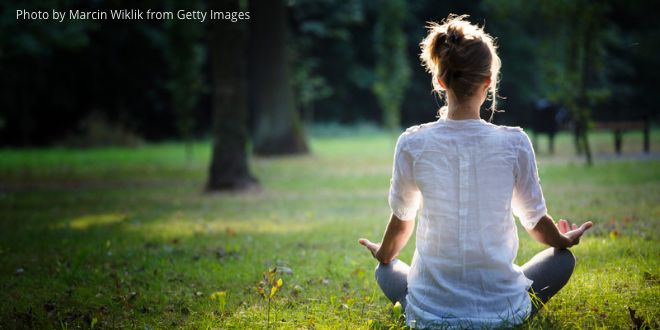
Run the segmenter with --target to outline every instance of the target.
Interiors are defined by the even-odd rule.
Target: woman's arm
[[[398,255],[400,251],[405,245],[409,239],[414,228],[414,220],[405,221],[392,214],[386,229],[381,244],[374,243],[364,238],[358,240],[359,243],[367,247],[376,259],[385,264],[389,263]]]
[[[559,249],[562,249],[570,247],[579,243],[580,238],[585,231],[592,227],[592,222],[588,221],[584,223],[579,227],[575,224],[569,225],[568,221],[561,219],[556,225],[550,215],[544,215],[538,222],[535,227],[531,229],[527,229],[528,233],[536,240],[540,242]]]

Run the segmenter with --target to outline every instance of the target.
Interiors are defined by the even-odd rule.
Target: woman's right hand
[[[575,224],[570,224],[567,220],[562,219],[555,223],[551,217],[546,214],[538,221],[535,227],[527,230],[530,235],[536,240],[540,242],[559,249],[568,248],[579,243],[580,239],[584,232],[594,225],[590,220],[584,223],[579,227]]]
[[[566,220],[560,219],[556,225],[560,233],[567,238],[567,244],[566,248],[579,244],[580,239],[583,234],[594,225],[591,221],[584,222],[579,228],[576,224],[571,224]]]

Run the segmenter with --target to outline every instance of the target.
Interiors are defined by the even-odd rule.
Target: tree
[[[171,96],[173,109],[176,114],[177,127],[186,144],[186,156],[189,160],[192,156],[192,136],[194,125],[194,109],[204,88],[201,71],[204,61],[204,49],[202,44],[198,41],[203,31],[200,24],[193,23],[177,20],[171,20],[164,23],[165,33],[169,45],[164,48],[164,57],[169,67],[170,77],[166,85]]]
[[[547,3],[544,11],[553,24],[558,23],[567,30],[560,30],[560,34],[554,36],[559,40],[563,40],[562,44],[565,57],[557,75],[552,75],[553,79],[552,83],[557,87],[556,92],[549,95],[566,106],[572,114],[574,122],[574,136],[576,151],[585,155],[587,164],[591,165],[593,161],[588,138],[588,131],[592,118],[592,113],[591,109],[607,100],[610,94],[609,86],[604,83],[604,65],[606,26],[605,17],[608,5],[599,2],[587,0],[580,0],[559,5]]]
[[[607,24],[607,14],[609,6],[606,2],[586,0],[578,0],[566,2],[549,2],[539,1],[533,6],[521,6],[519,1],[488,1],[487,6],[493,10],[504,33],[498,36],[502,39],[504,67],[525,68],[517,73],[508,71],[516,75],[508,81],[519,81],[516,86],[522,97],[531,94],[534,99],[547,98],[566,107],[571,113],[576,151],[586,156],[587,165],[592,163],[592,157],[588,139],[588,131],[593,115],[591,109],[602,105],[611,95],[612,85],[607,78],[616,68],[604,64],[607,53],[608,37],[616,33],[611,24]],[[519,33],[524,27],[526,34]],[[524,83],[529,87],[521,88]]]
[[[212,157],[207,190],[244,190],[254,188],[259,184],[249,171],[247,153],[247,117],[245,45],[245,23],[219,22],[212,22],[210,44],[211,65],[213,85],[212,90],[213,118],[213,146]],[[224,11],[240,11],[238,0],[224,0],[216,3],[219,8]]]
[[[287,30],[286,23],[286,8],[283,0],[273,0],[269,1],[249,1],[251,17],[250,26],[249,56],[250,60],[249,75],[250,105],[251,111],[256,117],[256,125],[254,135],[254,152],[261,155],[273,155],[306,153],[308,150],[300,117],[294,103],[293,90],[290,82],[286,43]]]
[[[377,78],[373,88],[383,111],[385,126],[393,131],[399,128],[401,115],[401,106],[410,78],[410,70],[406,54],[406,40],[402,26],[406,16],[406,5],[404,0],[389,0],[382,1],[375,30],[375,41],[377,61],[376,68],[376,74]]]

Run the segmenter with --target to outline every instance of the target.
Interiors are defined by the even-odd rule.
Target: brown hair
[[[480,27],[466,20],[469,15],[459,15],[451,14],[439,24],[435,22],[428,22],[428,35],[420,42],[421,51],[420,58],[427,71],[432,74],[433,88],[442,95],[443,89],[438,83],[438,79],[442,80],[447,89],[451,89],[459,101],[474,94],[478,87],[482,85],[486,79],[490,78],[491,83],[489,88],[491,104],[491,121],[496,110],[497,88],[501,62],[496,50],[495,40]],[[440,110],[440,116],[446,115],[446,107]]]

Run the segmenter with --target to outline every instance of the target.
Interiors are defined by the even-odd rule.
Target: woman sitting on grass
[[[593,225],[589,221],[578,227],[562,219],[556,224],[548,214],[540,185],[534,152],[528,136],[518,127],[497,126],[480,119],[480,108],[490,92],[492,103],[491,112],[495,111],[500,63],[492,37],[462,16],[451,15],[441,24],[430,24],[428,36],[421,42],[423,64],[432,75],[434,88],[445,97],[446,103],[438,121],[410,128],[399,137],[395,152],[389,199],[392,214],[381,244],[360,238],[359,243],[367,247],[379,262],[375,274],[379,286],[392,302],[400,302],[405,309],[407,325],[418,328],[455,327],[472,328],[510,326],[523,323],[566,284],[574,269],[575,258],[567,248],[577,244],[583,233]],[[539,253],[521,267],[514,264],[518,248],[517,230],[511,211],[533,238],[552,247]],[[414,219],[421,206],[415,251],[411,267],[395,258],[407,242],[414,228]]]

